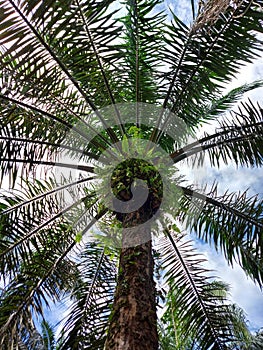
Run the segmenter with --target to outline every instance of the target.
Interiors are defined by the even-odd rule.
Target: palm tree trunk
[[[118,280],[113,308],[108,334],[105,347],[106,350],[158,350],[157,322],[155,292],[155,283],[153,279],[154,263],[152,253],[152,246],[150,231],[146,233],[148,235],[149,241],[143,244],[126,248],[122,248],[120,256],[119,271]],[[138,225],[138,236],[143,233],[145,236],[145,229],[141,233]]]

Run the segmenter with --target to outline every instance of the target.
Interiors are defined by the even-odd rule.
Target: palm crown
[[[222,251],[229,264],[237,261],[246,273],[262,288],[263,282],[262,255],[262,202],[258,196],[251,197],[248,193],[218,193],[216,184],[202,191],[192,185],[186,185],[177,168],[179,162],[187,162],[189,168],[233,162],[238,166],[259,167],[263,164],[262,152],[263,124],[261,106],[250,101],[244,102],[229,117],[224,113],[248,91],[263,86],[260,80],[223,94],[226,83],[230,82],[242,66],[257,57],[262,47],[258,34],[262,32],[262,1],[223,1],[209,0],[204,3],[190,2],[194,21],[186,25],[175,13],[162,11],[162,0],[123,1],[98,0],[28,1],[0,0],[1,79],[0,104],[1,180],[4,185],[9,179],[10,190],[1,190],[0,248],[2,285],[0,308],[0,338],[3,349],[33,349],[47,344],[36,337],[36,315],[43,319],[45,306],[69,297],[71,308],[58,345],[58,349],[118,349],[117,339],[123,337],[121,327],[128,328],[132,302],[149,313],[144,316],[135,315],[136,323],[130,333],[138,337],[137,349],[157,349],[156,293],[153,278],[157,279],[159,269],[166,288],[158,291],[168,306],[159,325],[159,346],[163,349],[224,349],[257,345],[247,330],[241,310],[227,302],[227,286],[221,282],[209,280],[202,265],[202,260],[174,220],[183,222],[188,231]],[[203,134],[198,140],[193,138],[202,124],[211,121],[218,122],[217,131]],[[133,205],[145,191],[146,197],[137,209]],[[138,292],[146,295],[146,301],[139,301]],[[90,231],[96,223],[100,230]],[[151,232],[154,236],[153,249],[150,237]]]

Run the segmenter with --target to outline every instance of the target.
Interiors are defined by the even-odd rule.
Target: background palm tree
[[[160,321],[159,327],[161,327],[160,336],[160,347],[162,350],[177,349],[199,349],[203,347],[196,339],[196,335],[189,332],[187,337],[184,336],[184,327],[180,320],[180,314],[177,310],[177,297],[179,290],[175,291],[171,289],[167,296],[167,303],[166,301],[167,308]],[[230,349],[241,349],[243,344],[251,346],[254,337],[251,334],[246,325],[246,318],[243,311],[236,304],[221,305],[219,304],[222,309],[222,314],[230,309],[232,314],[232,323],[233,327],[232,331],[236,334],[241,333],[238,341],[228,345]],[[213,281],[211,285],[207,284],[207,288],[217,292],[217,296],[219,300],[227,297],[228,289],[227,285],[218,281]]]
[[[241,345],[241,349],[247,349],[256,350],[262,348],[263,341],[262,336],[262,329],[260,329],[251,339],[249,343],[248,341],[248,344]]]
[[[0,0],[1,88],[0,141],[1,181],[5,184],[8,178],[11,189],[1,191],[0,249],[2,285],[0,312],[0,336],[2,349],[22,348],[21,339],[34,339],[37,317],[44,318],[44,307],[67,298],[70,302],[70,313],[65,323],[58,349],[158,349],[156,298],[158,294],[171,306],[162,318],[160,341],[161,347],[170,321],[176,321],[176,331],[183,348],[226,349],[251,340],[242,318],[227,300],[224,285],[210,280],[201,264],[202,260],[175,221],[180,219],[187,229],[222,252],[230,266],[235,260],[258,285],[262,287],[262,202],[258,196],[250,197],[248,193],[218,193],[216,184],[204,191],[185,183],[177,173],[177,162],[188,162],[189,170],[195,165],[203,166],[206,159],[212,167],[232,161],[238,166],[260,167],[262,163],[262,108],[251,101],[241,103],[231,116],[223,114],[247,91],[262,86],[261,80],[224,94],[224,86],[231,81],[242,65],[257,57],[262,47],[258,34],[262,32],[262,0],[191,2],[193,20],[191,24],[184,23],[173,13],[162,12],[162,2],[157,0],[127,0],[122,4],[108,0],[19,1]],[[146,202],[139,209],[123,213],[107,205],[107,192],[94,185],[97,170],[103,184],[110,172],[112,190],[117,199],[129,204],[132,197],[131,189],[135,178],[141,178],[147,183],[149,192]],[[187,136],[196,134],[202,124],[219,119],[216,132],[204,133],[198,140],[185,144]],[[155,283],[158,277],[158,266],[162,267],[161,279],[165,281],[166,288],[156,291]],[[151,111],[157,111],[146,125],[142,117],[145,106]],[[158,225],[144,226],[157,212],[163,213]],[[136,160],[128,155],[136,144],[144,157]],[[164,213],[159,209],[169,190],[172,195]],[[101,230],[95,230],[92,239],[85,234],[99,221]],[[174,165],[167,170],[160,148]],[[64,169],[62,173],[51,172],[54,166]],[[103,108],[110,105],[111,120]],[[127,244],[131,230],[134,244]],[[156,153],[152,144],[161,145]]]

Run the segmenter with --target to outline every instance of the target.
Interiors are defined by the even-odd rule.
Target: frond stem
[[[261,137],[262,139],[262,136],[257,135],[259,134],[251,133],[253,134],[236,137],[220,141],[207,145],[201,145],[198,147],[194,148],[191,150],[180,155],[176,155],[173,159],[174,159],[174,163],[176,163],[191,156],[201,152],[207,150],[218,147],[222,145],[226,145],[230,143],[237,143],[240,141],[248,141],[252,140],[255,141],[257,137]]]
[[[94,167],[82,165],[77,165],[64,163],[48,161],[40,161],[29,159],[16,159],[4,158],[0,158],[1,161],[11,163],[11,162],[16,163],[30,164],[43,165],[54,166],[71,169],[75,169],[91,173],[94,173]]]
[[[54,120],[65,126],[68,130],[73,130],[81,136],[86,140],[87,140],[96,147],[100,147],[105,150],[106,150],[105,146],[99,143],[93,139],[90,141],[86,134],[80,129],[76,127],[64,120],[44,110],[37,107],[33,106],[32,105],[16,99],[5,95],[0,94],[0,98],[18,105],[22,107],[27,108],[48,118],[52,120]],[[88,127],[97,134],[97,131],[95,130],[90,126]],[[108,143],[107,139],[102,139],[105,141]]]
[[[261,120],[260,122],[252,123],[246,125],[240,126],[229,126],[228,129],[209,135],[206,136],[192,143],[187,145],[180,149],[170,154],[171,158],[177,161],[177,157],[181,155],[192,148],[196,146],[203,147],[202,143],[209,141],[218,137],[224,136],[230,133],[237,131],[237,132],[241,132],[246,129],[254,127],[263,126],[263,122]]]
[[[13,142],[20,142],[33,144],[50,146],[59,149],[67,150],[76,152],[89,157],[95,160],[98,160],[99,158],[96,154],[83,150],[73,147],[61,144],[57,144],[40,140],[35,140],[24,138],[12,137],[4,136],[0,136],[0,140],[3,140]]]

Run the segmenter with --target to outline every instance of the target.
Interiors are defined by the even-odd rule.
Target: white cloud
[[[165,3],[166,8],[169,12],[170,10],[175,13],[184,23],[188,24],[192,22],[193,18],[191,5],[190,1],[186,0],[176,1],[168,0],[166,0]]]

